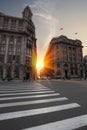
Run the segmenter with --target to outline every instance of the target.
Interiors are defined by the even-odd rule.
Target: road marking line
[[[22,102],[8,103],[0,104],[0,108],[7,107],[19,106],[24,105],[36,104],[45,103],[53,102],[60,101],[68,100],[68,98],[64,97],[60,97],[62,98],[58,98],[46,99],[39,100],[31,101],[26,101]]]
[[[12,112],[1,114],[0,115],[0,121],[5,120],[17,118],[29,116],[41,114],[55,112],[55,111],[59,111],[69,109],[80,107],[80,105],[76,103],[72,103],[70,104],[69,104],[57,106],[48,107],[35,109],[31,110],[26,110],[22,111]]]
[[[18,91],[16,90],[21,91],[26,90],[27,92],[27,90],[31,91],[38,90],[51,90],[48,88],[30,88],[32,89],[28,88],[25,88],[21,89],[23,88],[19,88],[11,89],[13,88],[9,89],[5,88],[7,89],[0,89],[0,92],[5,91]]]
[[[0,101],[5,100],[20,99],[33,98],[46,97],[53,96],[57,96],[61,94],[57,93],[54,93],[52,94],[47,94],[41,95],[37,95],[25,96],[12,97],[2,97],[1,96]]]
[[[17,90],[7,90],[1,91],[0,89],[0,94],[4,93],[8,93],[11,92],[9,93],[13,92],[11,93],[18,92],[35,92],[46,91],[50,91],[50,89],[38,89],[34,88],[37,90],[27,89],[22,90],[24,89],[20,90],[19,89]]]
[[[14,93],[27,92],[41,92],[46,91],[50,91],[50,89],[45,89],[47,90],[41,89],[37,90],[22,90],[10,91],[0,91],[0,94],[10,93]]]
[[[59,121],[56,122],[43,125],[30,128],[22,129],[25,130],[70,130],[78,128],[85,126],[87,126],[87,114],[85,115],[83,115],[72,118],[67,119]]]
[[[0,94],[0,96],[5,96],[16,95],[20,95],[33,94],[39,94],[43,93],[41,94],[50,93],[54,93],[54,91],[50,91],[52,90],[48,91],[44,91],[36,92],[32,92],[20,93],[12,93],[8,94],[10,93],[4,94]]]

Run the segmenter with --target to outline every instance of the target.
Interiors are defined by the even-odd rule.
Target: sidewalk
[[[5,84],[29,84],[27,85],[31,84],[31,85],[35,83],[37,83],[37,81],[31,80],[23,81],[25,80],[21,80],[15,79],[17,80],[9,80],[11,81],[5,80],[6,81],[0,80],[0,83]]]

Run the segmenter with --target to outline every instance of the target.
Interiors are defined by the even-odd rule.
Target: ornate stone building
[[[61,36],[53,38],[50,43],[44,59],[45,65],[46,68],[50,68],[54,70],[54,74],[52,74],[56,76],[61,75],[61,77],[69,78],[84,77],[84,73],[83,58],[82,47],[83,49],[82,42],[79,40],[75,40],[69,39],[65,36],[62,36],[61,34]]]
[[[9,77],[10,78],[15,79],[13,78],[23,79],[24,76],[27,76],[27,78],[31,78],[35,77],[36,65],[37,51],[36,42],[35,31],[35,27],[32,21],[32,13],[29,7],[28,6],[23,10],[22,15],[22,17],[16,17],[7,15],[3,13],[0,13],[0,78],[1,78],[5,79]]]

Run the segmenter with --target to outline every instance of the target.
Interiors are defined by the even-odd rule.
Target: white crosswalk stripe
[[[34,104],[47,103],[52,102],[61,101],[68,100],[68,98],[64,97],[60,97],[62,98],[58,98],[46,99],[39,100],[31,101],[18,102],[12,103],[6,103],[0,104],[0,108],[5,107],[19,106],[24,105]]]
[[[87,114],[85,115],[84,115],[72,118],[63,120],[62,121],[58,121],[56,122],[43,125],[31,128],[23,129],[26,130],[72,130],[80,127],[85,126],[87,125]]]
[[[37,116],[37,121],[39,116],[40,119],[40,115],[45,115],[45,117],[48,116],[51,118],[53,117],[49,115],[51,114],[60,112],[61,114],[63,111],[76,110],[77,110],[82,107],[77,103],[73,102],[72,102],[67,98],[66,97],[62,97],[60,93],[57,93],[49,88],[37,83],[35,87],[35,85],[32,85],[30,88],[27,83],[26,86],[22,85],[18,88],[15,85],[11,87],[11,85],[7,86],[9,87],[5,87],[5,86],[0,88],[0,111],[2,111],[2,113],[0,113],[0,122],[4,122],[0,124],[1,129],[3,129],[3,124],[6,121],[10,122],[10,121],[15,119],[18,120],[24,118],[24,119],[29,118],[33,121],[34,120],[33,116]],[[28,126],[21,127],[21,129],[26,130],[70,130],[78,128],[85,126],[87,126],[87,114],[82,114],[84,115],[77,115],[73,117],[69,117],[65,119],[53,121],[49,121],[46,123],[41,124],[37,124],[33,126],[30,126],[28,123]],[[30,107],[33,105],[33,108]],[[17,127],[17,126],[13,126],[16,127],[15,130]],[[10,130],[10,125],[9,128]],[[21,108],[22,106],[22,110]]]
[[[5,88],[7,89],[0,89],[0,93],[1,92],[14,91],[12,92],[17,91],[34,91],[47,90],[51,90],[48,88],[36,88],[38,89],[32,88],[14,88],[16,89],[8,88],[10,89]]]
[[[47,94],[41,95],[43,94],[39,95],[34,95],[26,96],[22,96],[18,97],[20,96],[16,97],[18,96],[14,97],[4,97],[0,98],[0,101],[5,100],[20,99],[33,98],[37,98],[44,97],[57,96],[61,94],[58,93],[55,93],[51,94]]]
[[[16,93],[4,94],[0,94],[0,96],[4,96],[15,95],[19,95],[32,94],[39,94],[44,93],[42,94],[49,93],[54,93],[54,91],[46,91],[40,92],[42,91],[38,92],[32,92],[20,93]]]
[[[5,91],[7,90],[1,91],[0,89],[0,94],[5,93],[14,93],[17,92],[15,93],[22,92],[37,92],[44,91],[48,91],[49,90],[50,92],[50,89],[39,89],[35,90],[29,89],[24,90],[26,89],[22,90],[11,90],[7,91],[9,90]]]
[[[12,112],[8,113],[0,114],[0,121],[4,120],[17,118],[22,117],[35,115],[47,113],[58,111],[64,110],[72,108],[80,107],[80,105],[76,103],[73,103],[69,104],[57,106],[54,106],[50,107],[42,108],[30,110],[20,111],[16,112]]]

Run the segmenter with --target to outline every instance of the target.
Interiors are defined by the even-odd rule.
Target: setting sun
[[[44,62],[38,59],[37,62],[36,67],[38,72],[39,71],[44,67]]]

